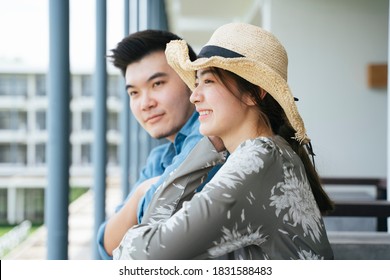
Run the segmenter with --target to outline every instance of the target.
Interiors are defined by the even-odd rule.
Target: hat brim
[[[229,58],[218,56],[214,56],[207,58],[199,58],[195,61],[191,61],[188,54],[188,48],[187,43],[183,40],[174,40],[167,44],[165,53],[169,64],[177,73],[190,89],[194,91],[195,83],[196,71],[204,68],[215,67],[230,71],[250,82],[260,87],[269,93],[280,105],[283,109],[291,125],[296,131],[295,137],[298,142],[305,143],[310,141],[306,134],[306,131],[301,117],[298,112],[294,99],[286,80],[276,72],[272,70],[269,66],[257,61],[253,61],[245,57]]]

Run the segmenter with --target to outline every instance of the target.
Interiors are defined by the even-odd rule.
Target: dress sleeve
[[[165,220],[172,216],[176,211],[182,207],[183,202],[190,200],[196,192],[198,188],[205,180],[209,171],[215,166],[225,160],[225,152],[220,153],[216,151],[213,145],[206,136],[192,149],[192,150],[188,156],[178,168],[172,172],[168,178],[158,188],[151,201],[142,221],[142,224],[153,223],[163,220]]]
[[[157,189],[161,184],[168,179],[173,172],[181,166],[183,162],[187,159],[189,154],[203,137],[198,131],[198,130],[194,128],[194,131],[189,134],[185,139],[180,148],[178,147],[180,142],[179,140],[177,144],[176,143],[174,148],[178,153],[172,159],[172,160],[161,175],[159,180],[149,188],[149,189],[141,199],[138,206],[137,211],[138,222],[143,224],[143,217]]]
[[[183,203],[182,208],[172,216],[167,215],[149,224],[141,224],[130,229],[124,237],[120,245],[114,252],[114,259],[201,259],[214,258],[224,254],[228,251],[233,251],[245,245],[245,243],[233,244],[227,239],[238,236],[242,227],[246,231],[251,230],[248,226],[242,206],[249,203],[247,189],[255,179],[252,175],[256,177],[263,165],[261,157],[247,150],[232,154],[219,171],[201,192],[194,195],[191,200]],[[165,196],[160,196],[157,200],[163,201]],[[168,184],[175,184],[175,179]],[[204,156],[199,153],[198,158]],[[252,160],[248,162],[248,155]],[[237,220],[242,222],[238,226]],[[247,182],[248,177],[251,183]]]

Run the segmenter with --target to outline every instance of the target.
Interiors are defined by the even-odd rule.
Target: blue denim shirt
[[[141,173],[139,178],[132,189],[134,191],[138,185],[147,179],[152,178],[157,176],[161,176],[159,180],[153,185],[152,185],[138,205],[138,223],[142,220],[143,215],[147,208],[156,189],[169,175],[173,171],[183,162],[193,148],[203,136],[199,132],[198,112],[194,112],[194,113],[178,133],[175,138],[174,143],[169,143],[158,146],[151,151],[148,157],[147,162]],[[97,236],[98,247],[100,254],[103,259],[112,259],[112,257],[108,255],[104,248],[104,233],[106,225],[105,221],[99,228]],[[207,180],[202,186],[207,183],[210,178],[214,175],[219,167],[213,169],[210,173]],[[116,208],[116,212],[122,208],[124,203],[122,203]],[[125,199],[128,200],[132,193]]]

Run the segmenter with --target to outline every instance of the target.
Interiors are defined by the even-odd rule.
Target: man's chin
[[[166,138],[170,136],[168,133],[164,132],[148,131],[148,134],[153,138],[159,140]]]
[[[164,139],[168,139],[168,140],[172,138],[173,140],[175,137],[175,136],[180,129],[173,129],[169,131],[148,131],[148,132],[151,137],[159,140]]]

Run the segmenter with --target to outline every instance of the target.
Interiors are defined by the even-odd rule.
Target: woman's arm
[[[157,189],[143,218],[142,224],[151,223],[167,219],[173,215],[176,211],[182,207],[182,203],[191,199],[199,187],[205,180],[210,170],[214,168],[218,164],[224,162],[226,158],[226,154],[216,150],[214,142],[205,137],[195,146],[188,156],[178,168],[172,172],[170,177]]]
[[[127,232],[119,247],[114,252],[114,259],[195,259],[214,258],[232,251],[246,245],[244,237],[242,242],[235,243],[230,240],[240,234],[244,236],[253,234],[252,229],[255,233],[259,228],[254,223],[249,228],[250,219],[245,219],[245,208],[258,207],[250,204],[248,200],[252,199],[248,190],[257,182],[259,170],[264,166],[262,160],[252,150],[242,152],[234,153],[209,183],[189,201],[183,203],[183,207],[171,217],[152,224],[145,224],[134,227]],[[248,154],[252,161],[248,163]],[[159,197],[162,202],[164,197]],[[248,164],[254,164],[248,168]],[[175,184],[174,180],[171,184]]]

